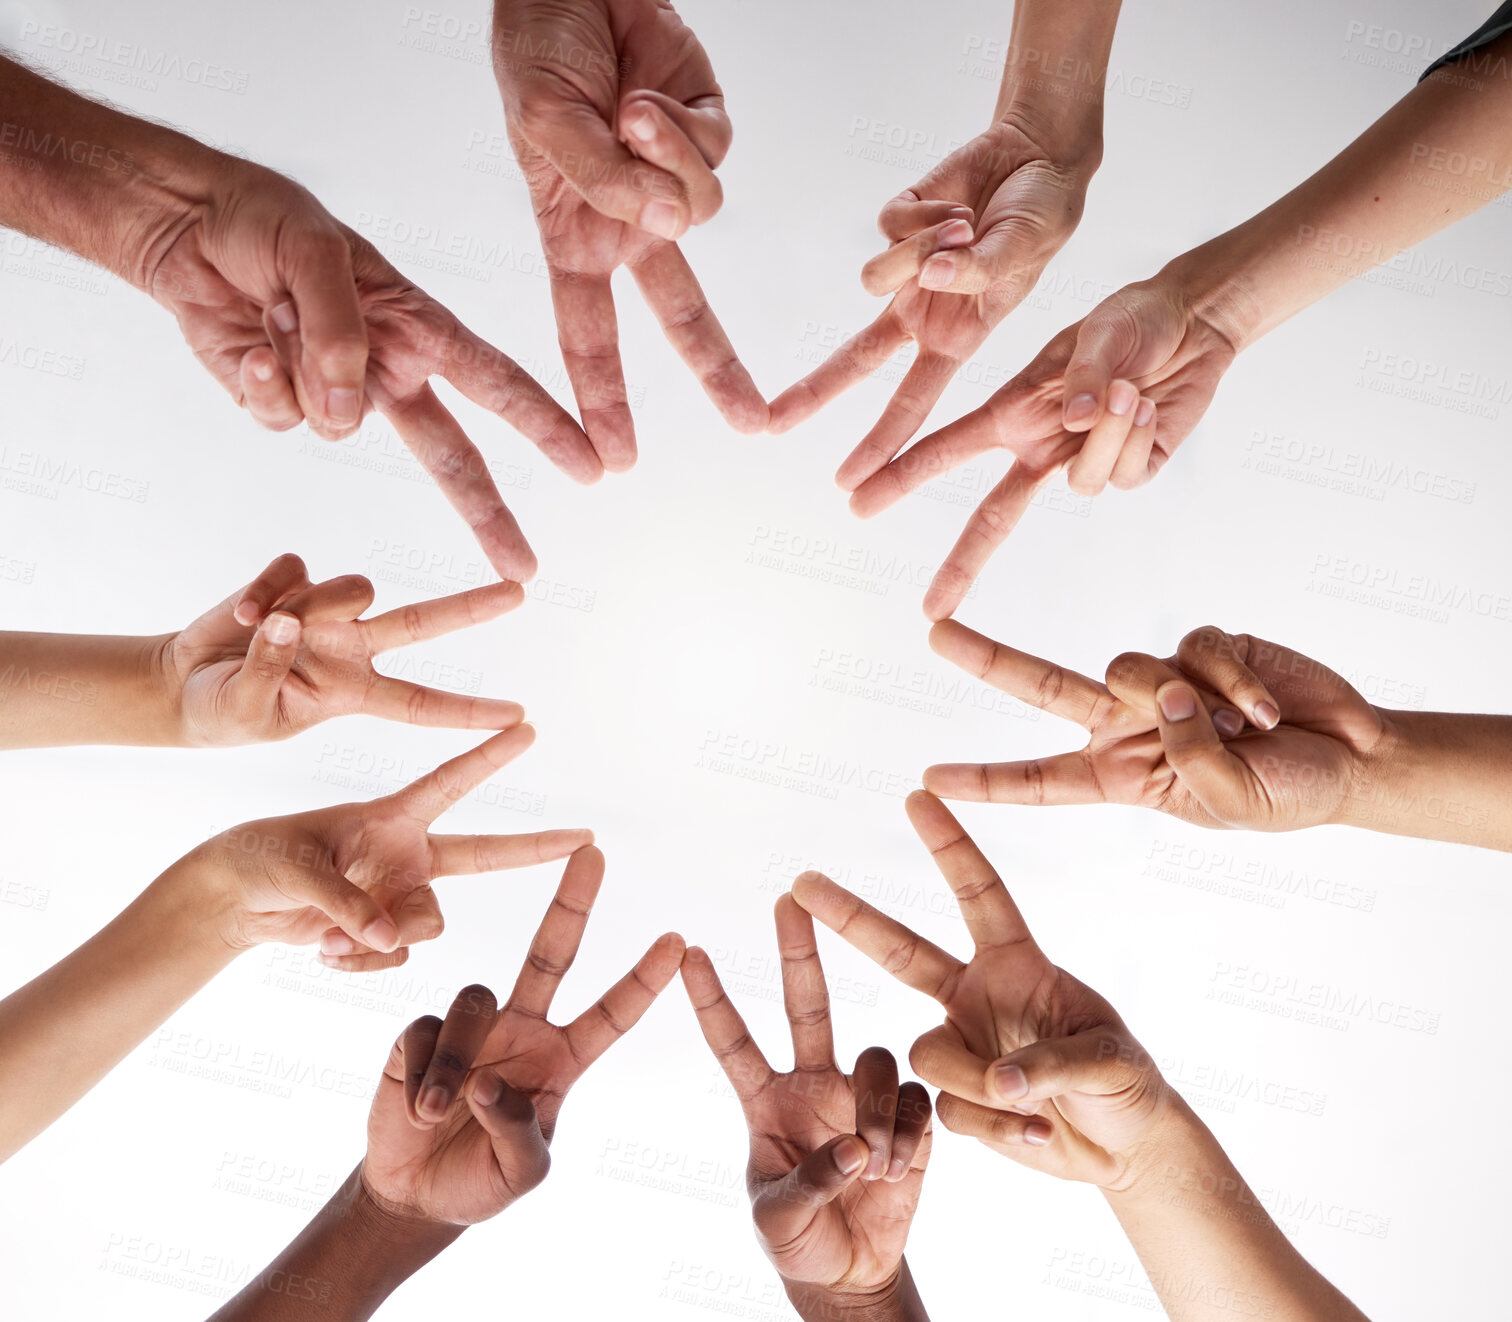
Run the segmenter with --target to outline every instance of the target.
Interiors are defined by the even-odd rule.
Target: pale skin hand
[[[786,431],[877,370],[906,342],[916,343],[918,353],[880,419],[840,467],[836,482],[852,495],[851,509],[865,518],[879,509],[870,480],[914,437],[958,369],[1035,286],[1046,266],[1077,229],[1089,184],[1102,158],[1103,85],[1120,4],[1105,0],[1071,9],[1037,0],[1018,0],[993,125],[883,207],[878,224],[890,247],[863,267],[862,283],[873,295],[894,295],[880,317],[772,403],[772,431]]]
[[[563,359],[588,437],[605,469],[624,472],[636,461],[636,438],[627,398],[610,277],[621,264],[629,269],[670,341],[727,422],[739,432],[754,433],[767,426],[768,408],[711,310],[675,239],[717,213],[723,194],[714,172],[730,147],[731,125],[705,50],[669,4],[655,0],[586,0],[566,6],[541,0],[495,0],[493,58],[512,144],[529,189],[548,267]]]
[[[172,311],[194,353],[222,386],[264,426],[282,430],[306,419],[317,434],[332,440],[351,434],[370,408],[382,413],[472,530],[487,558],[504,579],[522,581],[534,575],[535,558],[499,493],[484,458],[428,384],[441,375],[473,402],[504,418],[574,479],[591,483],[603,469],[580,427],[531,377],[388,264],[372,245],[330,215],[306,189],[270,169],[215,151],[184,135],[90,101],[12,62],[0,58],[0,117],[18,126],[18,141],[87,143],[93,152],[84,164],[57,153],[5,152],[0,175],[14,174],[16,187],[0,190],[0,222],[74,251],[111,269]]]
[[[372,659],[388,651],[483,623],[519,606],[525,595],[517,583],[503,582],[361,618],[373,601],[373,585],[363,576],[350,575],[314,584],[298,556],[282,555],[250,584],[165,642],[161,655],[168,686],[177,694],[184,742],[200,745],[220,745],[286,738],[338,714],[361,713],[420,725],[500,730],[520,723],[525,713],[516,703],[447,692],[378,673]]]
[[[410,944],[438,937],[444,924],[432,881],[439,877],[483,873],[558,859],[591,842],[591,831],[555,830],[517,835],[451,835],[430,833],[434,820],[528,748],[535,730],[524,724],[501,733],[392,794],[375,800],[243,824],[207,842],[173,866],[218,898],[223,939],[233,950],[277,940],[294,946],[320,941],[321,961],[338,970],[363,971],[393,967],[406,961]]]
[[[909,1060],[921,1077],[942,1089],[937,1104],[941,1124],[1021,1164],[1058,1177],[1098,1185],[1118,1215],[1173,1322],[1213,1322],[1231,1316],[1234,1299],[1259,1302],[1254,1313],[1311,1322],[1361,1321],[1360,1313],[1303,1259],[1276,1228],[1207,1130],[1173,1090],[1106,1000],[1049,960],[1038,947],[1001,879],[950,813],[935,797],[919,791],[906,804],[912,823],[956,896],[975,949],[964,963],[816,872],[794,882],[793,896],[804,908],[897,978],[941,1003],[946,1021],[916,1041]]]
[[[1084,726],[1089,743],[1077,752],[1017,762],[938,765],[925,770],[924,788],[948,799],[1039,805],[1118,803],[1154,808],[1199,826],[1281,831],[1334,822],[1388,736],[1384,716],[1336,673],[1288,648],[1209,626],[1187,634],[1172,658],[1125,653],[1109,664],[1106,684],[986,638],[953,620],[935,625],[929,641],[936,652],[982,680],[1041,710]]]
[[[811,919],[789,896],[782,896],[775,911],[785,1004],[794,1048],[793,1070],[778,1074],[754,1043],[704,950],[690,948],[682,964],[682,978],[704,1036],[741,1103],[752,1143],[747,1175],[757,1235],[802,1314],[811,1317],[822,1302],[829,1316],[875,1309],[877,1317],[924,1318],[902,1256],[918,1200],[930,1147],[930,1106],[927,1092],[916,1083],[899,1084],[896,1062],[884,1048],[867,1048],[847,1076],[835,1061],[828,994]]]
[[[579,1078],[638,1021],[675,974],[685,949],[677,934],[664,934],[599,1000],[563,1026],[547,1019],[559,983],[574,961],[604,874],[603,854],[590,846],[573,854],[507,1002],[498,1008],[489,989],[475,986],[462,991],[443,1022],[430,1015],[409,1026],[392,1051],[372,1107],[361,1179],[376,1203],[394,1213],[462,1227],[491,1217],[545,1178],[548,1151],[566,1095]]]
[[[1054,338],[1029,365],[978,409],[921,440],[855,488],[851,506],[866,517],[888,507],[907,493],[989,451],[1006,448],[1017,460],[1007,479],[980,504],[927,592],[925,610],[933,620],[951,615],[994,552],[1013,530],[1035,487],[1064,466],[1072,490],[1094,496],[1108,485],[1130,490],[1150,480],[1197,427],[1235,356],[1255,340],[1338,287],[1483,206],[1505,190],[1493,171],[1469,182],[1456,179],[1444,160],[1496,162],[1512,119],[1512,78],[1462,78],[1452,65],[1425,80],[1321,170],[1255,217],[1171,262],[1152,279],[1124,287]],[[1512,57],[1512,37],[1502,37],[1479,54],[1490,61]]]

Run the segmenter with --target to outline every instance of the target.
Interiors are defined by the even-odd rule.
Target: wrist
[[[223,867],[205,853],[217,843],[213,840],[203,844],[171,865],[148,888],[144,895],[153,899],[172,919],[176,931],[182,934],[182,939],[214,949],[223,954],[226,964],[258,943],[246,936],[243,910],[232,888],[225,885],[222,879]]]
[[[781,1278],[788,1298],[804,1322],[927,1322],[927,1316],[904,1258],[889,1280],[874,1287],[860,1288],[824,1286]]]
[[[426,1261],[456,1240],[466,1227],[460,1224],[430,1218],[385,1199],[368,1185],[364,1162],[354,1170],[343,1190],[345,1197],[345,1213],[368,1241],[400,1251],[423,1253]]]
[[[140,708],[159,736],[154,742],[162,746],[187,746],[182,707],[183,681],[174,662],[174,650],[178,635],[171,633],[136,640],[131,660],[133,669],[138,678],[137,690],[140,695]]]
[[[1064,105],[1040,95],[1021,95],[1000,103],[994,117],[994,125],[1008,126],[1037,146],[1049,162],[1080,180],[1084,191],[1102,162],[1103,156],[1102,115],[1100,101],[1095,113],[1077,112]]]

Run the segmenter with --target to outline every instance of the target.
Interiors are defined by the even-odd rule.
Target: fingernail
[[[362,930],[362,937],[365,943],[377,950],[389,952],[397,945],[398,937],[397,928],[389,918],[380,918],[374,920]]]
[[[887,1163],[883,1154],[875,1150],[871,1150],[868,1157],[867,1166],[864,1177],[867,1181],[874,1181],[883,1177],[886,1173]]]
[[[971,225],[964,220],[953,220],[944,224],[939,232],[938,241],[942,246],[962,246],[970,243],[973,237]]]
[[[641,142],[646,142],[652,139],[655,133],[655,126],[652,114],[648,110],[639,109],[631,113],[629,119],[621,122],[630,136]]]
[[[485,1108],[493,1106],[502,1095],[503,1082],[496,1074],[484,1073],[478,1076],[473,1088],[473,1096],[477,1103]]]
[[[1192,718],[1195,713],[1195,696],[1192,690],[1182,685],[1176,685],[1162,691],[1158,699],[1161,712],[1168,721],[1182,721]]]
[[[973,219],[974,214],[971,208],[963,204],[957,204],[951,208],[950,215],[953,217],[960,217],[969,221]]]
[[[640,227],[665,239],[672,240],[678,236],[678,214],[676,208],[665,201],[656,200],[648,203],[640,212]]]
[[[1254,714],[1257,723],[1264,729],[1272,729],[1279,721],[1279,712],[1275,705],[1267,701],[1263,701],[1255,705]]]
[[[350,936],[343,932],[334,932],[323,935],[320,944],[321,955],[332,956],[339,956],[352,954],[356,951],[357,946]]]
[[[1156,409],[1154,402],[1148,399],[1141,399],[1133,421],[1136,426],[1146,426],[1154,416]]]
[[[1023,1137],[1025,1142],[1030,1145],[1040,1147],[1048,1145],[1051,1138],[1052,1132],[1049,1127],[1041,1124],[1037,1124],[1026,1127]]]
[[[849,1175],[860,1169],[867,1159],[866,1152],[857,1150],[857,1145],[853,1143],[841,1149],[836,1157],[837,1169],[843,1174]]]
[[[265,635],[269,642],[277,646],[284,646],[293,642],[298,635],[299,623],[295,617],[286,613],[273,613],[268,616],[263,625]]]
[[[1066,422],[1072,424],[1089,420],[1096,414],[1098,407],[1098,402],[1095,396],[1089,393],[1083,393],[1074,397],[1066,407],[1065,416]]]
[[[256,623],[258,618],[258,609],[256,603],[249,600],[244,600],[235,607],[233,614],[235,621],[244,626],[250,626]]]
[[[432,1085],[423,1092],[419,1100],[417,1109],[420,1113],[438,1119],[444,1117],[451,1100],[449,1092],[439,1085]]]
[[[317,956],[319,962],[323,965],[332,969],[339,970],[343,967],[339,959],[334,956],[323,954]]]
[[[285,302],[273,308],[271,316],[275,326],[279,331],[285,334],[293,333],[298,328],[298,318],[292,302]]]
[[[888,1182],[896,1182],[902,1179],[908,1169],[908,1164],[903,1158],[895,1158],[890,1166],[886,1177]]]
[[[1126,416],[1138,400],[1138,393],[1131,383],[1124,381],[1115,381],[1109,390],[1108,409],[1111,414],[1119,417]]]
[[[1213,724],[1220,735],[1227,738],[1237,735],[1243,728],[1243,718],[1236,712],[1225,708],[1215,712],[1213,716]]]
[[[327,392],[326,407],[327,416],[337,424],[348,425],[357,421],[359,417],[360,402],[358,392],[349,388],[333,388]]]
[[[995,1072],[995,1087],[999,1096],[1006,1100],[1016,1100],[1025,1096],[1029,1090],[1027,1078],[1022,1068],[1015,1064],[1003,1064],[998,1066]]]
[[[272,380],[275,374],[275,364],[269,362],[264,359],[260,359],[252,365],[252,373],[257,380],[264,382]]]
[[[935,290],[943,290],[948,288],[955,278],[955,262],[948,257],[938,254],[929,258],[921,269],[918,279],[921,288]]]

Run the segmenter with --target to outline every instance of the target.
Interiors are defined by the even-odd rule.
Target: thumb
[[[291,867],[286,870],[282,879],[286,893],[295,901],[313,906],[329,917],[333,923],[354,940],[377,951],[388,953],[398,948],[400,937],[398,928],[386,910],[365,891],[335,872],[311,867]]]
[[[691,204],[681,183],[667,171],[637,157],[616,136],[595,108],[545,93],[535,93],[522,101],[518,114],[519,131],[529,145],[546,157],[573,189],[601,214],[648,231],[669,241],[679,238],[692,222]]]
[[[1137,347],[1139,332],[1133,316],[1124,305],[1104,303],[1090,313],[1080,327],[1072,354],[1064,373],[1063,400],[1063,425],[1067,431],[1082,432],[1089,431],[1104,414],[1110,385],[1125,361]]]
[[[791,1242],[810,1225],[818,1208],[826,1205],[860,1177],[867,1164],[869,1149],[864,1140],[855,1135],[840,1135],[812,1153],[782,1179],[765,1186],[753,1202],[753,1216],[758,1232],[768,1244],[781,1245]]]
[[[319,434],[340,438],[355,429],[362,418],[368,348],[367,328],[356,285],[349,241],[335,225],[289,227],[287,239],[280,239],[280,258],[291,299],[268,312],[293,362],[293,379],[300,405]]]
[[[919,276],[919,285],[928,290],[970,295],[979,294],[996,283],[1005,283],[1011,287],[1014,306],[1030,293],[1043,265],[1037,260],[1044,243],[1030,223],[1019,217],[1008,217],[992,225],[977,236],[971,245],[934,254],[924,263]]]
[[[1160,736],[1166,760],[1183,784],[1203,808],[1222,823],[1237,824],[1251,822],[1259,816],[1252,801],[1250,770],[1219,738],[1210,712],[1193,687],[1181,680],[1172,680],[1160,686],[1155,695]]]
[[[1022,1107],[1074,1092],[1105,1096],[1121,1092],[1151,1074],[1152,1061],[1132,1039],[1108,1026],[1066,1037],[1041,1040],[1001,1058],[985,1069],[986,1096],[995,1104]]]
[[[280,690],[298,655],[302,624],[295,615],[282,611],[273,611],[264,618],[250,641],[241,667],[227,684],[226,692],[234,711],[245,721],[266,721],[272,717]]]

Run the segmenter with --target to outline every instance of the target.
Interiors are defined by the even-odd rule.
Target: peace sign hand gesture
[[[751,1148],[747,1176],[757,1234],[800,1312],[824,1304],[826,1317],[871,1307],[899,1317],[923,1317],[903,1255],[930,1151],[930,1105],[927,1092],[917,1083],[899,1084],[895,1059],[882,1047],[867,1048],[849,1077],[839,1070],[834,1054],[828,995],[811,918],[788,896],[780,897],[775,912],[785,1003],[794,1045],[794,1067],[786,1073],[776,1073],[754,1042],[704,950],[690,948],[682,964],[683,981],[705,1037],[741,1102],[750,1134]]]

